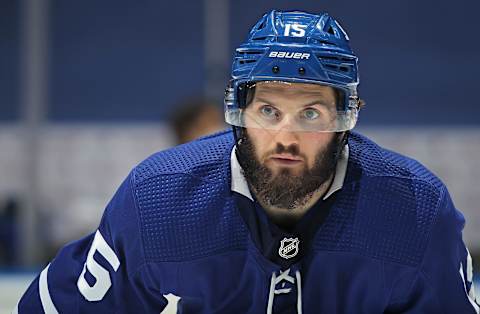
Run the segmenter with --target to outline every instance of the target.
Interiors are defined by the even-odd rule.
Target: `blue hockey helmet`
[[[232,67],[231,80],[225,94],[225,121],[233,126],[246,127],[247,105],[246,101],[248,89],[260,82],[277,82],[318,84],[330,86],[336,90],[339,96],[336,105],[336,111],[329,120],[314,124],[300,124],[300,130],[305,131],[330,132],[337,132],[351,130],[355,125],[357,120],[359,108],[359,99],[357,93],[357,87],[359,83],[357,58],[349,46],[349,38],[338,22],[326,13],[318,15],[295,11],[287,12],[272,11],[263,16],[251,30],[246,41],[237,48]],[[270,124],[260,123],[261,127],[269,128]]]

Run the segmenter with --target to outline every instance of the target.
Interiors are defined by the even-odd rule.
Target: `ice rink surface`
[[[35,277],[37,273],[29,272],[27,273],[0,273],[0,314],[4,314],[11,313],[17,302],[30,283]]]

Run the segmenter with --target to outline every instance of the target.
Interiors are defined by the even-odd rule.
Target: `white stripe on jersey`
[[[176,314],[178,311],[178,302],[179,302],[181,298],[171,293],[170,293],[166,295],[162,295],[166,298],[167,302],[168,302],[166,307],[164,308],[160,314]]]
[[[39,280],[39,289],[40,297],[43,309],[45,313],[46,314],[58,314],[58,312],[54,305],[49,292],[48,285],[47,275],[50,264],[41,272]]]
[[[460,263],[460,267],[459,272],[461,277],[464,284],[464,289],[468,299],[477,314],[480,314],[480,308],[473,297],[470,294],[468,290],[467,292],[467,287],[464,274],[463,267],[462,263]],[[470,289],[473,289],[473,284],[472,282],[472,288]],[[471,259],[470,260],[471,262]]]

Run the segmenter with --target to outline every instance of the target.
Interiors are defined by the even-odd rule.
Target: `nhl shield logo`
[[[298,254],[299,246],[299,240],[296,236],[296,238],[285,238],[281,240],[280,247],[278,251],[279,254],[282,258],[289,259],[296,256]]]

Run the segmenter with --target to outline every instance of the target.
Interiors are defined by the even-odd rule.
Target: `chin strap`
[[[242,156],[242,144],[245,140],[246,129],[241,127],[232,126],[234,138],[234,141],[237,148],[235,151],[236,156],[239,163],[244,170],[246,166],[244,162],[243,162],[246,158]]]
[[[297,289],[297,314],[302,314],[302,299],[301,276],[300,271],[295,271],[295,278],[292,276],[290,276],[290,268],[284,271],[280,271],[280,275],[277,276],[275,273],[272,274],[269,292],[269,295],[267,309],[267,314],[273,314],[273,307],[275,295],[282,294],[289,294],[293,288],[284,288],[285,280],[291,284],[295,284]],[[276,289],[276,285],[283,283],[282,284],[280,289]]]
[[[339,142],[337,151],[335,153],[335,164],[337,163],[341,156],[343,151],[348,143],[348,139],[349,137],[350,131],[345,131],[340,141]]]

